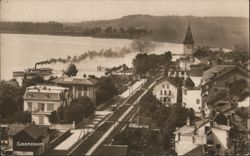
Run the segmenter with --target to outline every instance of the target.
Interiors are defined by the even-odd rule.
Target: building
[[[187,78],[187,71],[185,70],[175,70],[177,69],[173,70],[175,69],[171,69],[166,72],[166,76],[172,78],[180,78],[184,79]]]
[[[183,42],[183,54],[186,55],[193,55],[194,51],[194,43],[195,43],[193,38],[190,26],[190,21],[189,21],[187,30],[185,38]]]
[[[41,155],[45,153],[49,148],[49,136],[48,127],[40,127],[36,125],[32,125],[25,127],[25,128],[13,136],[13,154],[16,155]]]
[[[185,156],[198,155],[205,155],[205,153],[216,155],[225,155],[228,151],[228,150],[232,148],[231,143],[230,134],[231,126],[225,125],[220,125],[214,122],[209,119],[205,121],[200,121],[193,123],[191,121],[189,117],[188,116],[187,123],[187,124],[182,127],[177,129],[175,133],[175,150],[178,156],[179,155]]]
[[[164,78],[160,80],[155,84],[155,85],[153,89],[153,95],[155,95],[157,99],[161,101],[161,102],[167,106],[169,106],[177,103],[180,95],[180,89],[181,81],[180,79]]]
[[[24,106],[23,104],[24,111],[27,111],[32,112],[32,122],[36,124],[43,125],[50,125],[50,117],[52,113],[53,112],[57,110],[60,106],[65,106],[69,104],[71,97],[70,97],[68,88],[54,86],[40,85],[35,85],[37,86],[33,86],[27,87],[24,96]]]
[[[2,134],[1,139],[1,145],[4,146],[8,147],[13,148],[13,136],[14,136],[19,132],[24,129],[27,125],[19,124],[10,124],[8,125],[1,125],[1,130]]]
[[[250,81],[249,76],[249,72],[248,72],[242,68],[235,65],[217,65],[207,70],[203,73],[202,84],[203,87],[206,88],[207,93],[210,97],[211,96],[218,94],[221,91],[225,89],[226,89],[226,84],[232,84],[240,80],[245,80],[249,85]]]
[[[94,102],[96,101],[96,93],[98,86],[98,80],[95,78],[87,78],[86,76],[84,77],[60,77],[54,80],[53,82],[59,86],[65,87],[69,88],[70,93],[71,91],[72,97],[73,99],[78,98],[83,96],[87,96],[88,97]]]
[[[182,103],[184,107],[188,108],[192,108],[194,110],[195,114],[201,114],[202,106],[202,99],[201,92],[200,88],[196,87],[190,89],[183,87],[182,92]]]

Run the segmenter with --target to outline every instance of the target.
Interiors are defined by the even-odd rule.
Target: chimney
[[[210,128],[214,127],[213,126],[213,120],[211,120],[210,123]]]
[[[179,131],[178,133],[178,141],[180,141],[180,135],[181,135]]]
[[[227,115],[227,126],[231,126],[231,115]]]
[[[191,125],[190,116],[187,116],[187,126],[190,126]]]
[[[197,133],[197,126],[195,124],[194,129],[194,135],[198,134]]]
[[[75,121],[73,121],[72,124],[72,129],[75,129]]]

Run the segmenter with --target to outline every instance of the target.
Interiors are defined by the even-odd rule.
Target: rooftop
[[[202,77],[205,70],[204,70],[202,66],[191,66],[191,68],[188,72],[189,76],[196,77]]]
[[[33,125],[28,125],[30,126],[26,126],[22,131],[23,131],[30,136],[35,140],[41,137],[44,137],[48,135],[48,127],[45,127]],[[20,130],[19,134],[21,132]]]
[[[94,78],[90,78],[76,77],[60,77],[56,79],[53,82],[57,84],[69,84],[74,85],[72,84],[87,85],[96,85],[98,82],[98,80]]]
[[[13,136],[24,129],[27,125],[21,124],[12,124],[8,125],[8,134],[9,136]]]
[[[207,70],[203,73],[203,81],[207,82],[210,81],[213,76],[213,75],[217,73],[217,74],[221,74],[222,72],[224,73],[226,71],[231,70],[235,68],[235,65],[217,65]]]
[[[181,79],[173,78],[166,77],[161,79],[157,82],[156,82],[155,86],[162,83],[162,82],[166,81],[170,83],[176,87],[179,87],[180,86],[182,82]]]
[[[194,42],[191,30],[190,26],[188,26],[187,32],[185,38],[183,42],[185,45],[185,43],[189,43],[193,44]]]

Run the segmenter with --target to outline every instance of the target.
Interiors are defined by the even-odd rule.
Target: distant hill
[[[91,28],[96,27],[100,27],[104,29],[111,26],[113,28],[119,29],[120,27],[127,28],[131,27],[140,28],[144,28],[148,30],[152,30],[154,33],[149,37],[154,40],[171,42],[182,43],[185,35],[188,23],[188,16],[161,16],[139,15],[129,15],[118,19],[108,20],[104,20],[90,21],[75,23],[64,23],[64,26],[75,27],[79,27],[83,29]],[[248,44],[249,34],[249,21],[247,18],[235,17],[191,17],[191,27],[194,38],[197,45],[204,45],[220,47],[231,47],[235,45],[244,45]]]

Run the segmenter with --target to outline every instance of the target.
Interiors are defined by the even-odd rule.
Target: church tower
[[[185,38],[183,42],[183,51],[184,55],[193,55],[194,51],[194,43],[196,42],[194,42],[190,26],[190,19],[188,22],[188,27],[187,32]]]

